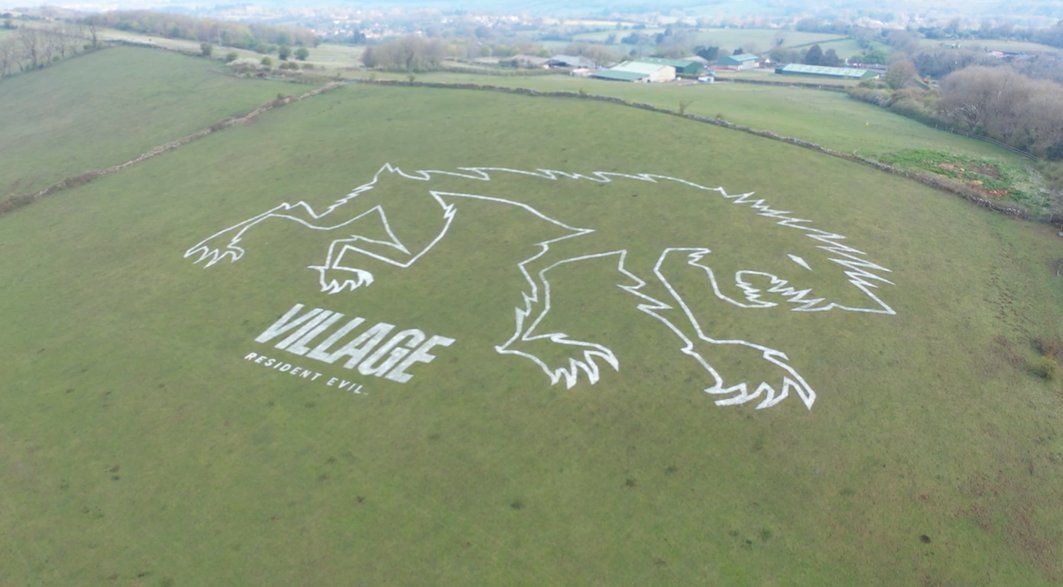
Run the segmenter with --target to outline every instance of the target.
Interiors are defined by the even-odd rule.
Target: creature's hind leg
[[[606,366],[619,370],[619,363],[613,351],[602,344],[577,339],[560,329],[550,328],[548,317],[557,304],[551,284],[551,278],[566,270],[577,269],[590,260],[613,259],[621,266],[624,250],[589,252],[591,240],[577,236],[552,243],[538,255],[522,262],[519,266],[529,286],[523,294],[522,304],[516,308],[514,332],[507,341],[495,347],[499,353],[520,356],[532,361],[547,374],[553,384],[562,382],[571,389],[582,377],[592,384],[599,380],[601,369]]]
[[[758,409],[774,406],[794,392],[810,409],[817,395],[790,363],[787,356],[782,352],[757,343],[731,336],[714,336],[706,332],[681,290],[668,276],[676,277],[708,251],[704,249],[686,248],[672,248],[664,250],[651,270],[643,273],[651,276],[648,282],[630,290],[644,299],[638,309],[656,318],[680,339],[681,352],[695,360],[711,378],[711,384],[704,388],[705,392],[717,397],[716,405],[734,405],[754,403]],[[727,306],[723,311],[735,311],[733,307]]]

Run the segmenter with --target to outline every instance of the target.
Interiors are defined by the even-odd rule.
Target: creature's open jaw
[[[794,305],[791,311],[817,311],[829,309],[829,304],[822,298],[816,297],[811,289],[804,289],[792,285],[786,280],[765,272],[743,270],[735,273],[735,286],[742,291],[746,301],[753,307],[761,308],[776,307],[780,302]]]

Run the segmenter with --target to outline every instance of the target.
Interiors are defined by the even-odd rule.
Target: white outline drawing
[[[664,264],[677,256],[686,255],[685,264],[703,272],[714,297],[743,310],[775,307],[780,304],[762,298],[769,294],[783,298],[794,312],[844,311],[891,315],[896,312],[874,293],[880,285],[893,283],[880,275],[891,270],[866,259],[866,253],[844,244],[845,236],[809,226],[809,221],[775,209],[751,193],[730,195],[721,187],[712,188],[666,175],[595,172],[587,175],[540,169],[531,171],[492,167],[461,167],[456,171],[422,170],[410,173],[386,163],[369,183],[363,184],[319,213],[308,202],[284,203],[214,234],[188,249],[183,256],[211,268],[225,259],[235,263],[246,253],[240,245],[247,230],[270,218],[289,220],[316,231],[336,231],[374,215],[386,238],[370,238],[356,234],[331,241],[323,264],[308,267],[319,273],[319,288],[330,295],[371,285],[374,276],[366,270],[344,264],[344,259],[351,254],[363,255],[405,270],[419,260],[446,236],[457,214],[457,200],[479,200],[517,207],[564,231],[563,236],[536,243],[539,252],[517,264],[527,284],[522,306],[516,307],[513,335],[494,348],[499,354],[521,356],[535,363],[554,384],[562,382],[571,389],[583,375],[591,385],[600,380],[600,362],[619,371],[619,360],[610,348],[598,343],[577,340],[562,332],[537,332],[552,307],[551,285],[547,273],[564,265],[594,259],[615,259],[617,270],[629,283],[616,285],[638,298],[637,309],[658,321],[681,340],[681,352],[695,360],[714,381],[704,392],[718,397],[716,405],[738,405],[760,399],[756,409],[774,406],[794,392],[810,410],[817,393],[790,364],[786,353],[747,340],[716,338],[705,332],[690,306],[665,275]],[[373,188],[384,173],[426,183],[437,177],[490,182],[492,175],[513,174],[554,181],[564,179],[608,183],[618,179],[652,183],[673,182],[716,195],[735,205],[744,206],[778,226],[801,231],[829,261],[841,267],[848,284],[861,291],[870,303],[867,308],[840,304],[814,295],[811,289],[801,289],[771,272],[744,269],[734,273],[734,286],[743,293],[740,297],[727,295],[712,267],[704,261],[712,249],[704,247],[668,247],[661,250],[650,272],[642,277],[627,268],[628,249],[586,250],[569,256],[559,249],[596,230],[571,226],[525,203],[511,199],[467,193],[427,190],[440,209],[442,228],[420,251],[412,252],[395,234],[385,209],[379,204],[339,222],[330,222],[330,215]],[[716,347],[752,351],[779,370],[770,381],[747,381],[722,375],[704,351]],[[547,358],[526,349],[538,342],[548,342],[576,353],[565,365],[551,365]],[[665,301],[645,294],[648,279],[655,280],[672,299]],[[806,259],[787,252],[788,261],[810,272],[814,269]],[[764,290],[756,285],[757,280],[768,282]]]

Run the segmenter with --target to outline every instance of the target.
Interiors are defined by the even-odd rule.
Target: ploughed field
[[[353,86],[295,103],[122,171],[0,216],[0,487],[0,583],[135,582],[169,584],[216,582],[557,583],[1050,583],[1060,580],[1061,388],[1028,368],[1040,359],[1029,341],[1062,337],[1063,286],[1053,272],[1060,244],[1050,228],[1003,218],[913,182],[780,142],[617,105],[459,90]],[[4,88],[14,83],[89,84],[111,50],[0,83],[2,107],[30,109],[39,96]],[[145,135],[101,102],[71,125],[108,135],[107,153],[141,149]],[[254,82],[225,78],[240,95],[211,90],[195,97],[225,112],[245,111]],[[53,173],[51,160],[26,160],[27,178]],[[203,125],[195,109],[174,109],[180,125]],[[70,148],[68,131],[47,139],[54,148]],[[161,53],[142,51],[135,59],[147,65]]]

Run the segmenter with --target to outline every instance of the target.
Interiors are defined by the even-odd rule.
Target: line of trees
[[[845,65],[845,61],[839,57],[833,47],[824,52],[820,44],[815,44],[803,51],[799,49],[782,47],[779,43],[769,52],[769,56],[775,63],[802,63],[812,65],[817,65],[837,67]]]
[[[287,26],[276,26],[254,23],[227,22],[189,16],[140,10],[128,11],[114,11],[88,16],[83,22],[88,25],[110,28],[170,38],[191,40],[271,53],[278,46],[316,46],[317,36],[309,29]]]
[[[24,26],[0,40],[0,77],[44,67],[92,47],[96,45],[86,28],[78,25],[63,23],[47,26]]]
[[[973,66],[952,73],[941,81],[937,112],[949,123],[963,130],[987,136],[1051,160],[1063,159],[1063,85],[1051,81],[1031,79],[1009,68]]]
[[[915,63],[906,59],[898,59],[889,67],[883,82],[866,82],[848,91],[851,96],[889,109],[895,112],[933,125],[944,126],[960,132],[991,138],[1048,160],[1063,160],[1063,84],[1030,78],[1009,67],[973,65],[950,73],[943,78],[936,88],[926,86],[920,78]]]
[[[439,39],[410,35],[397,38],[375,45],[368,46],[362,54],[362,61],[368,68],[413,72],[437,70],[448,55],[447,46]]]

